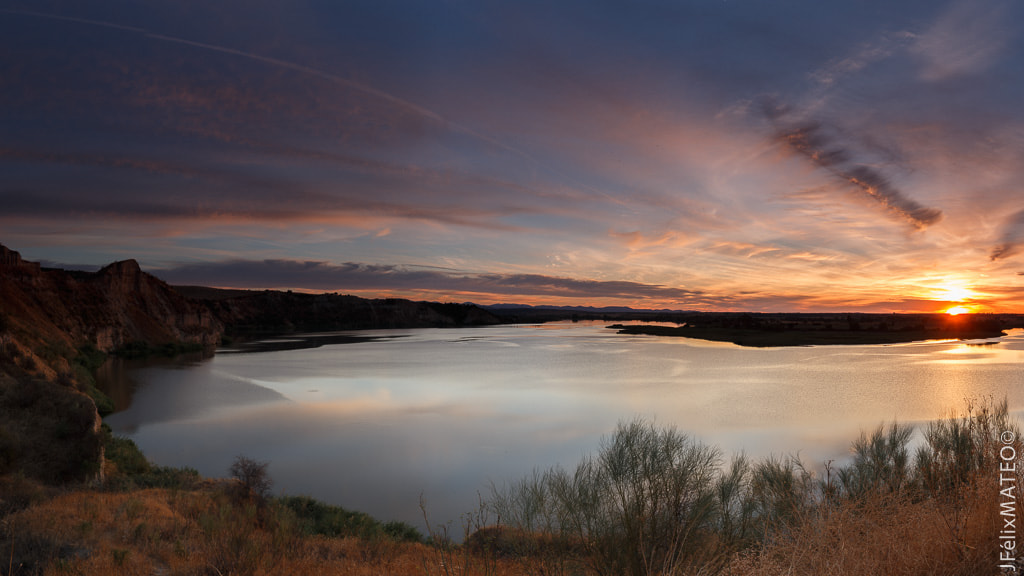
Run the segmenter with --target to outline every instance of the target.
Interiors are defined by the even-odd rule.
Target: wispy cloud
[[[995,261],[1009,258],[1018,254],[1024,247],[1024,210],[1020,210],[1006,219],[1003,224],[1002,229],[1001,241],[997,246],[993,247],[990,253],[990,260]]]
[[[1,146],[0,151],[0,160],[17,161],[50,164],[61,164],[106,167],[118,169],[129,169],[160,174],[177,174],[187,176],[209,176],[216,173],[211,170],[206,170],[194,165],[147,158],[98,154],[85,152],[63,152],[52,150],[42,150],[29,147],[21,147]]]
[[[802,0],[784,4],[668,3],[628,10],[613,2],[448,3],[443,10],[412,2],[399,11],[374,2],[272,4],[239,16],[234,2],[130,2],[132,9],[56,0],[42,8],[17,0],[0,9],[1,122],[6,137],[0,148],[0,239],[38,259],[99,263],[127,256],[210,283],[317,290],[350,290],[472,300],[642,302],[726,309],[918,308],[922,270],[957,270],[1014,284],[1024,235],[1016,184],[1024,178],[1023,75],[1012,63],[1023,47],[1012,27],[1024,10],[1015,0],[946,3],[834,4]],[[453,269],[333,263],[340,259],[356,262],[413,262]],[[790,105],[757,106],[763,94]],[[167,263],[208,261],[196,270]]]
[[[3,13],[68,22],[138,34],[149,39],[242,58],[327,81],[369,97],[427,121],[436,129],[455,132],[473,139],[483,145],[512,154],[531,164],[549,170],[554,168],[529,152],[514,146],[446,117],[428,108],[364,82],[360,82],[323,69],[279,58],[268,56],[252,51],[155,32],[141,27],[129,26],[103,20],[75,17],[23,9],[0,9]]]
[[[890,58],[914,35],[908,32],[884,34],[879,40],[865,44],[848,56],[831,60],[824,66],[811,72],[810,76],[825,89],[830,89],[849,77],[865,71],[872,65]]]
[[[0,9],[2,13],[75,23],[139,34],[151,39],[183,45],[240,57],[326,79],[386,101],[437,122],[446,122],[440,115],[382,90],[312,67],[239,49],[152,32],[144,28],[123,25],[107,21],[18,9]]]
[[[1013,21],[1008,19],[1007,3],[1000,0],[958,0],[952,4],[931,26],[916,38],[912,51],[924,61],[920,77],[926,81],[941,81],[965,75],[979,74],[989,68],[1001,54],[1011,37]]]
[[[218,197],[205,201],[201,195],[188,195],[193,201],[189,203],[181,202],[182,198],[169,198],[161,194],[133,197],[129,194],[101,196],[97,194],[80,197],[65,197],[35,189],[12,188],[0,189],[0,200],[5,206],[5,213],[0,215],[0,221],[18,218],[47,217],[54,219],[88,219],[138,220],[195,226],[243,224],[328,224],[378,227],[390,221],[411,221],[510,232],[523,231],[522,227],[506,223],[502,220],[517,212],[513,207],[486,208],[442,202],[434,205],[408,204],[351,195],[337,195],[313,191],[295,191],[285,182],[276,183],[260,182],[259,203],[247,204],[234,197]],[[247,188],[251,194],[255,188]],[[278,198],[273,198],[276,189]]]

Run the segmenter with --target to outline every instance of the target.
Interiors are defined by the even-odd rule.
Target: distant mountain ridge
[[[644,314],[648,313],[652,314],[671,313],[690,313],[695,311],[691,310],[669,309],[641,309],[624,306],[607,306],[603,307],[585,306],[549,305],[534,305],[507,303],[501,303],[489,305],[480,305],[487,310],[502,311],[521,309],[530,310],[550,310],[567,312],[604,313],[633,313]]]
[[[502,322],[497,316],[478,306],[471,304],[428,302],[389,298],[383,299],[370,299],[333,293],[310,294],[287,291],[255,291],[225,290],[201,287],[176,287],[180,292],[191,296],[210,310],[223,324],[230,334],[317,331],[479,326],[497,324]]]

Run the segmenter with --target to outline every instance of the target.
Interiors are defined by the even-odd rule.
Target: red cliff
[[[13,469],[35,478],[56,482],[101,478],[103,458],[102,435],[96,405],[87,393],[91,393],[91,376],[83,373],[83,351],[91,346],[107,352],[131,344],[142,344],[149,347],[186,343],[213,347],[219,340],[223,328],[207,308],[180,295],[162,281],[142,271],[134,260],[114,263],[94,273],[46,269],[36,263],[24,261],[18,253],[0,245],[0,475]]]
[[[24,262],[18,253],[0,246],[0,309],[16,338],[33,349],[39,344],[62,345],[73,348],[88,343],[103,351],[111,351],[130,343],[141,342],[154,346],[172,343],[184,343],[213,347],[218,341],[223,328],[207,308],[183,297],[162,281],[142,271],[136,261],[129,260],[113,263],[95,273],[77,272],[41,268],[37,263]]]

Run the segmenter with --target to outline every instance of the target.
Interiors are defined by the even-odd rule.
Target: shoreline
[[[1001,329],[977,329],[973,330],[947,329],[896,331],[849,330],[763,330],[751,328],[736,328],[687,326],[673,327],[654,325],[630,325],[614,324],[607,326],[620,334],[677,337],[719,342],[729,342],[740,346],[758,348],[827,345],[864,345],[895,344],[937,340],[980,340],[1003,337],[1007,334]]]

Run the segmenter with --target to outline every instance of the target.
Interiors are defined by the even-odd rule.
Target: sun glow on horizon
[[[951,302],[964,302],[974,299],[977,295],[972,289],[960,282],[949,282],[935,290],[933,298],[940,300]]]
[[[940,303],[946,307],[938,310],[951,316],[981,312],[988,308],[984,303],[990,295],[973,290],[970,280],[947,276],[942,282],[930,288],[931,292],[928,298],[942,302]]]

